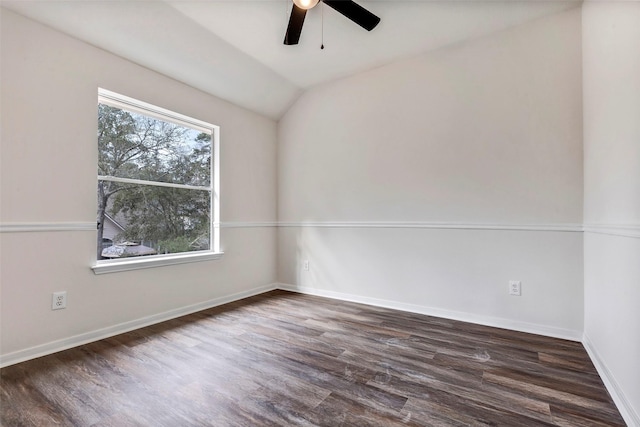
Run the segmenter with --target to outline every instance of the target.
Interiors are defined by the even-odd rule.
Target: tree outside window
[[[191,127],[171,115],[164,121],[161,113],[144,114],[150,105],[141,103],[130,109],[112,97],[100,96],[98,107],[98,152],[97,259],[115,258],[212,250],[212,131],[200,126]],[[108,221],[117,222],[118,232],[115,236],[105,235]],[[113,245],[105,247],[105,238],[113,240]]]

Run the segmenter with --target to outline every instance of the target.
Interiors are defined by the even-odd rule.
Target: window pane
[[[144,185],[126,184],[109,181],[99,181],[98,186],[99,200],[105,200],[105,213],[98,259],[116,258],[206,250],[210,249],[211,239],[210,232],[211,192],[204,190],[192,190]],[[105,239],[111,239],[113,246],[104,246]]]
[[[99,103],[98,110],[98,147],[99,151],[98,174],[101,175],[208,187],[210,183],[211,159],[211,135],[193,129]]]

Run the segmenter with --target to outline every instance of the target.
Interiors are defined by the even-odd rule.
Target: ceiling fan
[[[293,0],[293,6],[284,40],[284,45],[294,45],[298,44],[307,10],[311,9],[321,1],[368,31],[370,31],[378,25],[380,18],[375,15],[351,0]]]

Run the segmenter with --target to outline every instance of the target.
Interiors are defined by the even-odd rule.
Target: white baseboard
[[[507,319],[454,311],[419,305],[367,297],[308,287],[302,287],[281,283],[275,285],[278,289],[312,295],[365,304],[404,311],[477,324],[529,333],[580,342],[584,332],[579,331],[517,321]]]
[[[611,372],[608,368],[592,343],[586,334],[584,334],[582,343],[595,366],[609,393],[625,421],[629,427],[640,427],[640,417],[626,397],[622,389]]]
[[[44,344],[6,354],[0,356],[0,368],[40,357],[110,337],[155,324],[200,311],[277,289],[273,283],[263,286],[226,296],[221,297],[184,307],[126,322]]]
[[[4,367],[96,341],[165,321],[277,289],[319,296],[428,315],[455,320],[553,337],[575,341],[580,341],[583,335],[581,331],[577,331],[504,319],[453,311],[418,305],[398,302],[306,287],[301,287],[280,283],[275,283],[249,290],[187,306],[104,328],[36,346],[11,353],[0,355],[0,367]]]

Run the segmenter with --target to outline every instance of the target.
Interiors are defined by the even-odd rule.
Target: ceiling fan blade
[[[293,6],[284,40],[284,45],[294,45],[298,44],[307,10],[300,8],[293,3]]]
[[[370,31],[377,26],[381,19],[353,1],[351,0],[324,0],[324,3],[367,30]]]

